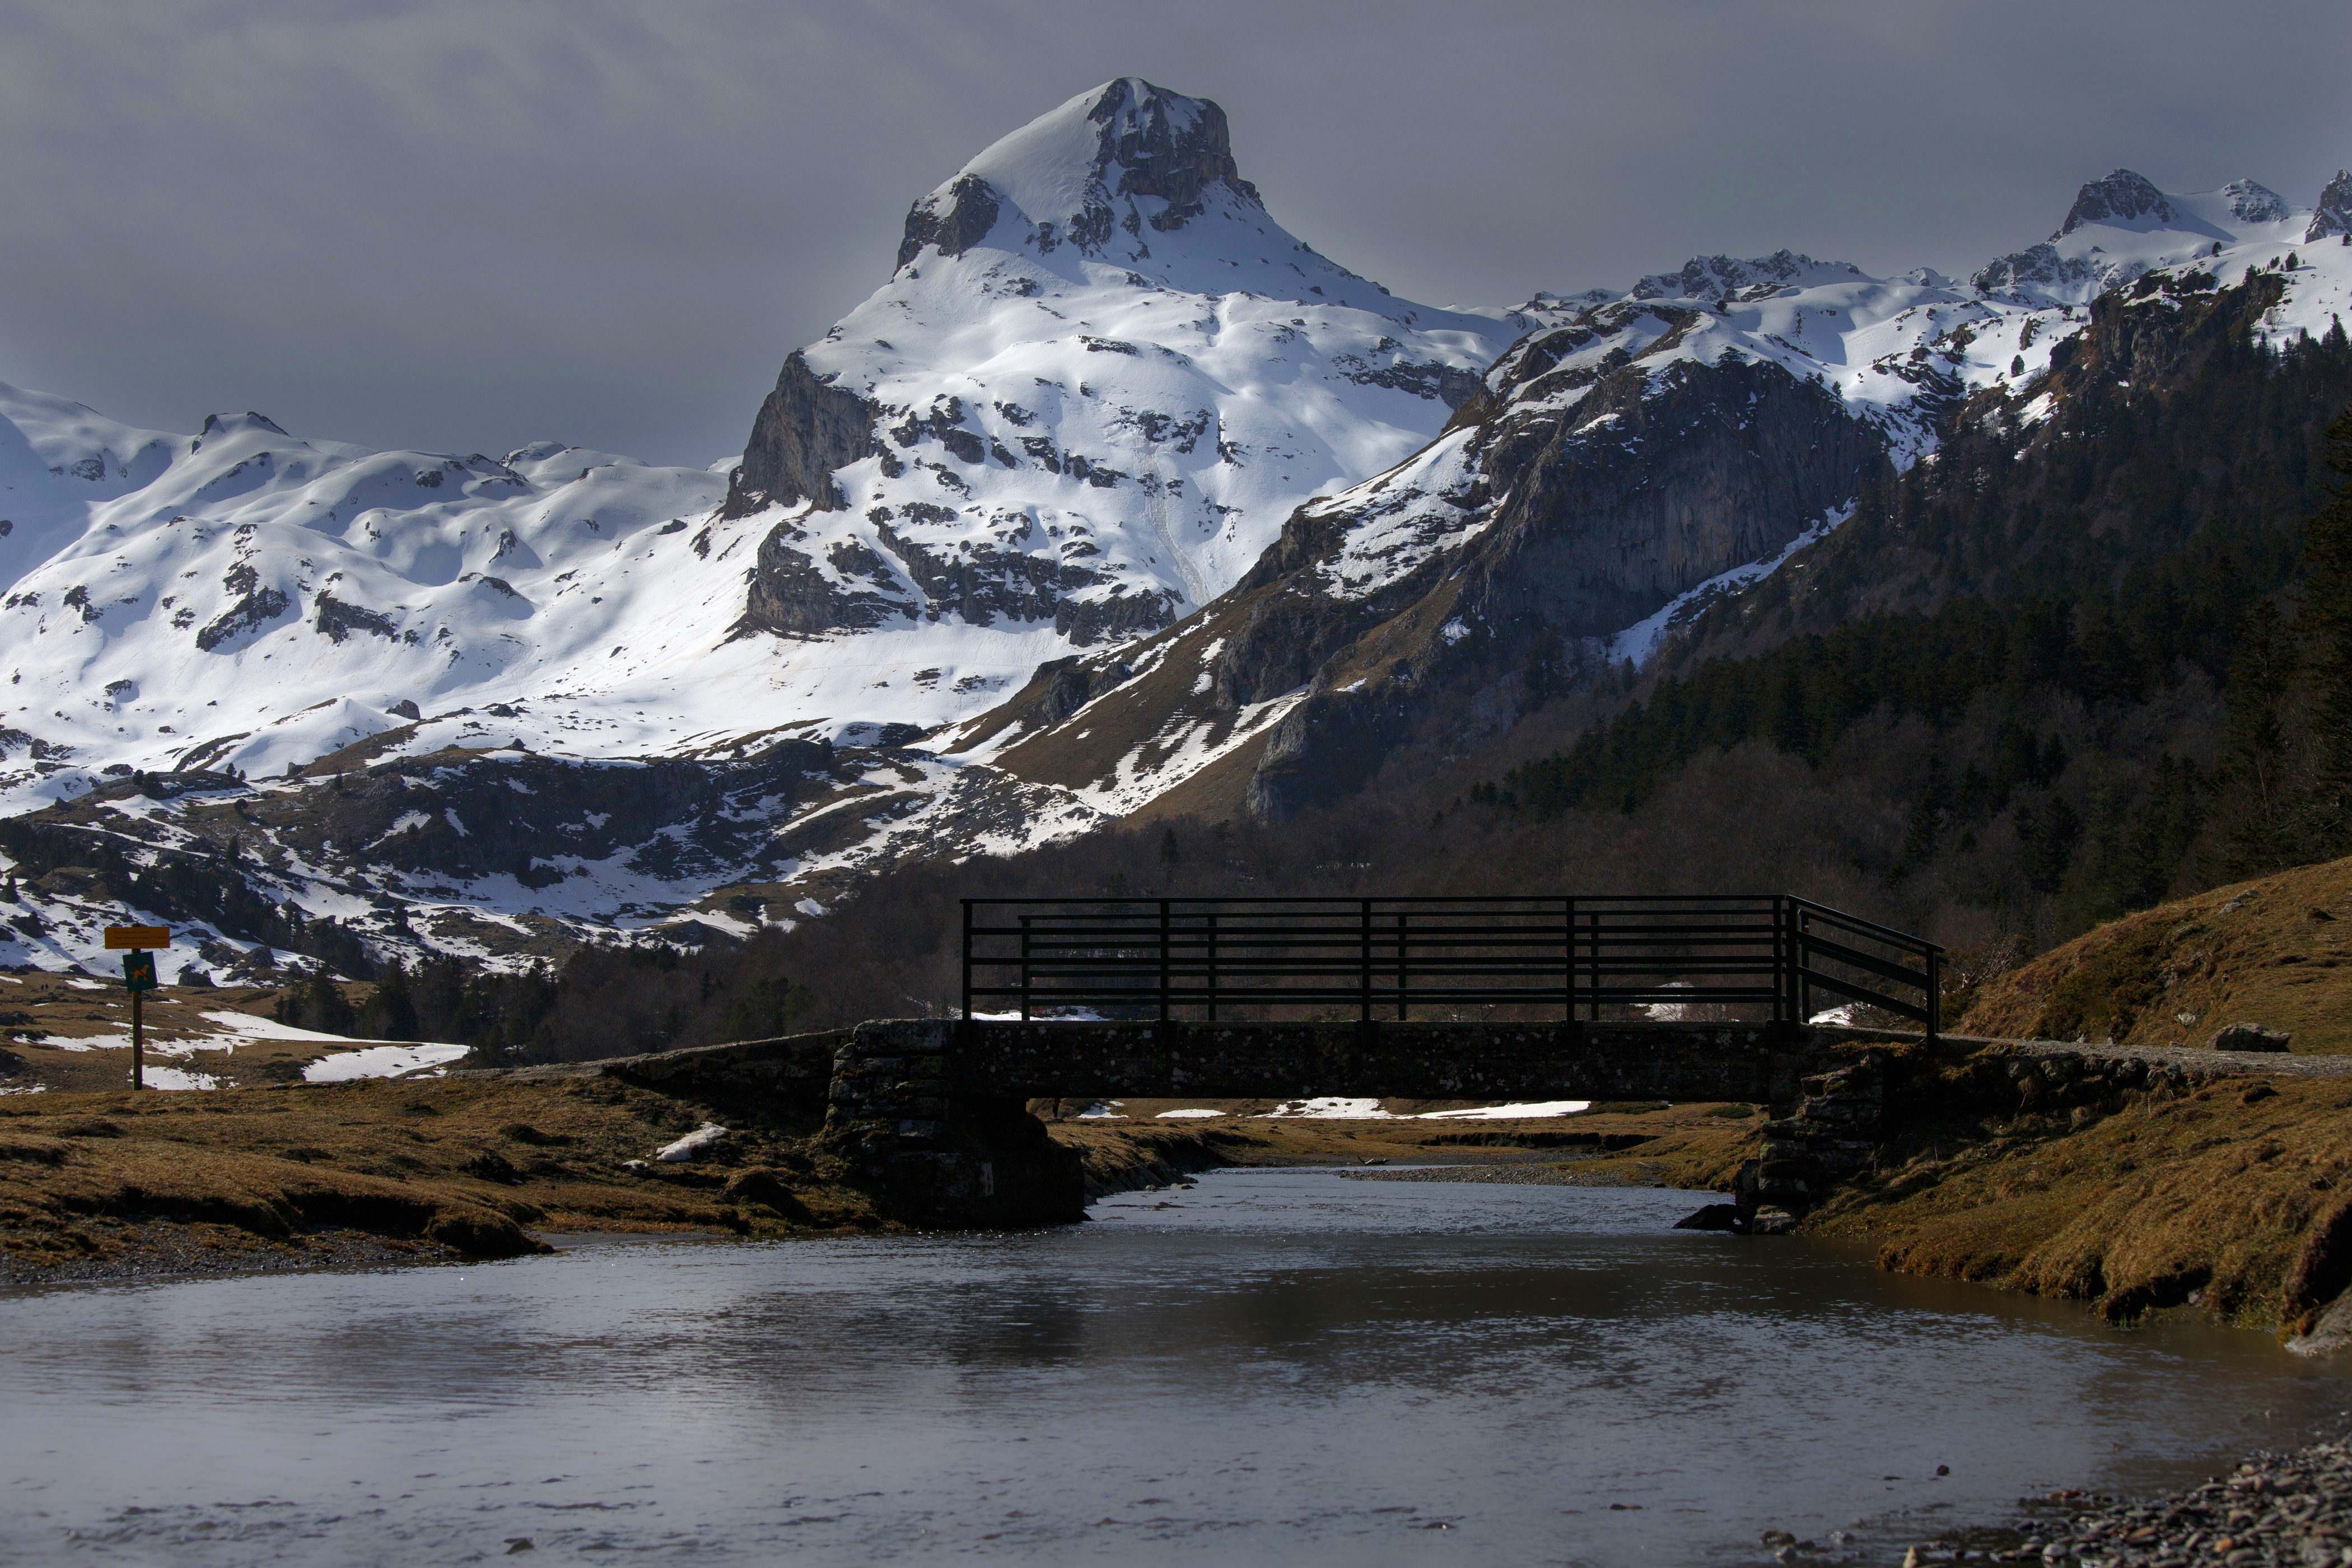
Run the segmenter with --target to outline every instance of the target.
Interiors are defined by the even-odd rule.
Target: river
[[[1313,1565],[1769,1563],[1759,1532],[1777,1527],[1873,1563],[1943,1521],[1990,1521],[2052,1488],[2160,1489],[2200,1476],[2251,1447],[2301,1443],[2352,1402],[2352,1384],[2251,1334],[2186,1320],[2120,1332],[2073,1306],[1879,1273],[1852,1247],[1670,1230],[1702,1198],[1664,1191],[1349,1180],[1327,1172],[1223,1171],[1185,1190],[1107,1201],[1088,1226],[1024,1235],[832,1238],[782,1243],[612,1242],[499,1264],[0,1291],[0,1560],[14,1563],[431,1564],[532,1552],[531,1561],[855,1564],[940,1561]]]

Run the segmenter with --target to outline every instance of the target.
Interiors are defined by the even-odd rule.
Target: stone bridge
[[[1897,1117],[2062,1110],[2079,1117],[2104,1113],[2133,1091],[2175,1092],[2218,1077],[2248,1073],[2352,1076],[2352,1058],[1988,1039],[1788,1023],[1558,1022],[1546,1024],[1132,1022],[890,1020],[810,1035],[691,1048],[601,1062],[516,1069],[518,1079],[603,1075],[652,1087],[760,1091],[824,1119],[826,1138],[856,1163],[899,1218],[940,1227],[1016,1227],[1080,1219],[1087,1198],[1077,1153],[1054,1142],[1026,1105],[1036,1099],[1170,1098],[1280,1100],[1311,1096],[1482,1100],[1545,1100],[1740,1101],[1771,1108],[1760,1146],[1738,1182],[1737,1228],[1756,1228],[1758,1214],[1801,1214],[1839,1179],[1869,1165]],[[1927,1044],[1926,1054],[1884,1047]]]
[[[1591,1023],[1129,1023],[889,1020],[818,1034],[688,1049],[576,1067],[522,1069],[527,1077],[594,1071],[650,1085],[758,1088],[824,1112],[825,1132],[909,1220],[949,1226],[1009,1226],[1077,1220],[1084,1213],[1085,1189],[1077,1152],[1053,1142],[1027,1107],[1032,1100],[1113,1098],[1282,1099],[1318,1096],[1475,1100],[1560,1100],[1740,1101],[1795,1109],[1853,1078],[1854,1041],[1885,1035],[1780,1024]],[[1760,1166],[1741,1202],[1751,1208],[1779,1193],[1772,1178],[1813,1179],[1868,1156],[1879,1074],[1867,1068],[1855,1107],[1838,1113],[1837,1136]]]

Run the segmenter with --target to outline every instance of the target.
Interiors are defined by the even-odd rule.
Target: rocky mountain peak
[[[1832,275],[1861,276],[1859,269],[1848,264],[1822,261],[1783,248],[1768,257],[1744,259],[1720,255],[1691,258],[1678,273],[1643,276],[1629,292],[1633,300],[1714,298],[1765,285],[1823,282]]]
[[[2090,223],[2124,224],[2145,218],[2162,225],[2180,222],[2180,216],[2165,195],[2148,179],[2128,169],[2118,169],[2104,178],[2083,184],[2060,229],[2050,237],[2054,241]]]
[[[288,433],[268,417],[257,412],[248,411],[243,414],[215,414],[206,416],[199,435],[230,434],[248,430],[257,430],[284,436]]]
[[[2316,210],[2305,236],[2305,242],[2311,243],[2327,237],[2352,236],[2352,171],[2339,170],[2334,178],[2322,191]]]
[[[2292,210],[2285,199],[2278,194],[2251,180],[2239,180],[2223,186],[2219,194],[2227,199],[2231,214],[2242,223],[2259,224],[2278,222],[2289,216]]]
[[[987,237],[1009,205],[1033,228],[1035,248],[1049,252],[1066,240],[1088,256],[1097,253],[1118,229],[1140,239],[1145,226],[1162,235],[1181,228],[1220,194],[1251,210],[1263,208],[1257,191],[1237,174],[1224,110],[1213,101],[1175,93],[1136,77],[1122,77],[1079,95],[989,147],[944,184],[913,205],[898,258],[902,268],[932,245],[945,257],[960,256]]]
[[[1105,87],[1087,118],[1102,128],[1096,168],[1108,184],[1110,169],[1120,170],[1115,195],[1159,196],[1171,205],[1153,220],[1153,226],[1167,232],[1201,210],[1205,187],[1216,183],[1255,204],[1259,199],[1255,187],[1240,177],[1231,151],[1229,129],[1224,111],[1215,102],[1171,93],[1137,78],[1123,78]]]

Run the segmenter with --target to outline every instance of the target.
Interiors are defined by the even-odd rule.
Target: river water
[[[2119,1332],[2071,1306],[1880,1274],[1852,1248],[1669,1230],[1701,1198],[1665,1191],[1358,1181],[1325,1173],[1236,1171],[1097,1205],[1095,1224],[1042,1234],[778,1243],[611,1243],[500,1264],[0,1292],[0,1562],[203,1564],[451,1563],[530,1551],[534,1561],[847,1564],[942,1561],[1311,1565],[1769,1563],[1759,1532],[1774,1526],[1879,1563],[1942,1521],[1985,1521],[2053,1487],[2152,1489],[2199,1477],[2251,1447],[2303,1442],[2352,1403],[2352,1384],[2280,1352],[2266,1337],[2184,1321]]]

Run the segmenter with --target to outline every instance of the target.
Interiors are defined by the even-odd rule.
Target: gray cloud
[[[1953,272],[2045,235],[2082,181],[2126,164],[2176,190],[2251,175],[2305,203],[2352,153],[2352,100],[2340,88],[2352,17],[2340,0],[2241,5],[1833,3],[1577,5],[1485,1],[1115,5],[1070,0],[778,4],[737,0],[371,0],[290,5],[196,0],[1,0],[0,378],[77,397],[123,419],[184,429],[212,409],[257,407],[302,435],[465,451],[551,437],[665,461],[706,462],[737,447],[783,353],[815,336],[887,275],[906,205],[992,139],[1097,80],[1130,72],[1226,106],[1241,164],[1286,225],[1326,252],[1411,298],[1510,304],[1537,289],[1621,284],[1701,252],[1798,248],[1887,271],[1924,263]]]

